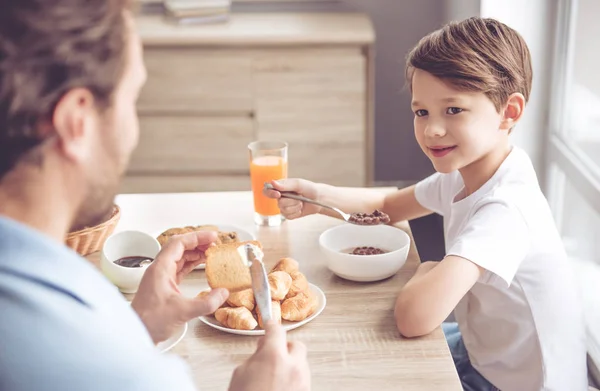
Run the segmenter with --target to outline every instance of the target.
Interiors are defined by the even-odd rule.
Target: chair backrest
[[[588,355],[588,377],[589,381],[590,389],[598,391],[598,389],[594,387],[600,387],[600,365],[598,365],[598,361],[594,362],[591,358],[589,354]]]
[[[600,289],[597,288],[600,284],[600,265],[588,260],[576,259],[575,257],[573,264],[579,283],[584,309],[587,334],[588,362],[588,372],[590,380],[590,384],[600,389]]]

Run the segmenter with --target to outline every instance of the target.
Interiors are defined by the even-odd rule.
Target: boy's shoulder
[[[510,154],[492,177],[477,191],[479,202],[489,202],[493,200],[511,202],[539,202],[540,197],[546,200],[541,190],[537,176],[531,160],[527,153],[519,148],[515,147]]]

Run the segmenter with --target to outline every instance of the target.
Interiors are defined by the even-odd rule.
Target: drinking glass
[[[248,145],[250,160],[250,172],[253,196],[254,200],[254,220],[257,225],[264,226],[276,226],[282,224],[283,218],[277,204],[277,200],[266,197],[263,193],[264,184],[273,180],[286,179],[288,174],[288,144],[280,141],[255,141]]]

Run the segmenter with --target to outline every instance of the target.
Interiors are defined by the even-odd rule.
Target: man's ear
[[[500,130],[511,130],[517,123],[521,118],[523,114],[525,105],[525,100],[524,96],[520,93],[514,93],[509,96],[506,104],[503,110],[503,116],[500,125]]]
[[[97,114],[94,96],[88,89],[80,88],[76,88],[66,93],[60,100],[56,106],[53,114],[52,123],[59,140],[59,147],[66,158],[75,161],[81,161],[88,154],[93,142],[93,132],[97,122]]]

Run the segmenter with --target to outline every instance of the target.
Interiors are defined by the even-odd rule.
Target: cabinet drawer
[[[142,91],[138,104],[139,113],[148,112],[152,113],[163,112],[223,113],[251,113],[253,108],[252,86],[251,57],[243,53],[227,50],[217,50],[179,47],[171,48],[151,47],[145,49],[145,62],[148,74],[148,80]]]
[[[366,63],[364,55],[357,49],[308,49],[289,51],[263,51],[255,63],[256,119],[259,139],[280,139],[289,142],[289,175],[342,186],[364,186],[366,182],[366,136],[367,132]]]
[[[241,176],[228,175],[219,176],[213,175],[128,175],[122,181],[120,189],[120,193],[166,193],[189,192],[228,191],[240,191],[251,190],[250,180],[249,176],[239,175]]]
[[[195,172],[226,173],[247,173],[249,169],[247,144],[254,140],[254,125],[252,119],[248,117],[240,117],[140,116],[140,139],[139,144],[133,155],[129,169],[130,172],[174,172],[178,173]]]
[[[298,141],[311,140],[326,143],[348,140],[363,142],[366,132],[366,112],[367,108],[366,87],[366,60],[359,51],[350,49],[328,50],[307,49],[291,51],[267,51],[259,55],[255,67],[256,118],[260,131],[258,135],[262,138],[283,138],[291,141],[290,137]]]

